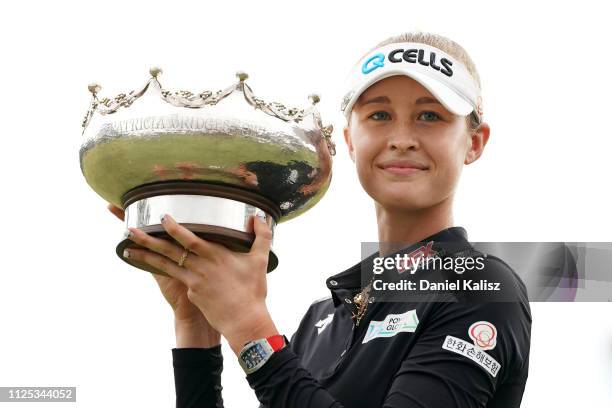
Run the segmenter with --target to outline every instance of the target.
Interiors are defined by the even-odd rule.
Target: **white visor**
[[[425,44],[407,42],[409,43],[392,43],[379,48],[371,52],[357,63],[347,79],[341,109],[347,120],[355,103],[361,94],[373,84],[385,78],[396,75],[405,75],[417,81],[433,95],[447,110],[457,115],[465,116],[473,112],[480,123],[482,118],[481,96],[477,85],[469,72],[464,65],[440,49]]]

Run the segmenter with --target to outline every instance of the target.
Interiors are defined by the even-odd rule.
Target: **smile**
[[[429,167],[419,162],[410,160],[390,160],[381,163],[377,165],[377,167],[388,173],[399,176],[410,176],[418,174],[427,171]]]
[[[392,166],[388,167],[382,168],[382,170],[395,175],[406,176],[408,176],[422,173],[426,171],[426,169],[422,169],[410,167],[395,167]]]

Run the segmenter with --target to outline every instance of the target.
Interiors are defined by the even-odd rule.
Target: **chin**
[[[370,195],[377,203],[388,209],[408,211],[416,211],[428,208],[435,205],[436,201],[432,200],[433,194],[427,192],[417,188],[411,188],[407,186],[406,188],[399,188],[400,186],[396,185],[381,189],[379,188]]]
[[[400,200],[377,200],[378,203],[387,210],[398,211],[412,212],[419,211],[432,207],[434,203],[423,202],[422,200],[412,200],[407,198]]]

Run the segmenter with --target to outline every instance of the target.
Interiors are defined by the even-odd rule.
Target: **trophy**
[[[79,153],[81,171],[90,187],[105,200],[125,210],[125,227],[136,227],[151,235],[173,241],[160,224],[160,216],[166,213],[201,238],[225,245],[230,250],[247,252],[255,238],[250,216],[263,214],[274,235],[276,224],[292,219],[310,209],[323,197],[331,182],[332,157],[335,153],[335,146],[331,139],[332,125],[324,126],[315,105],[320,101],[318,95],[310,95],[310,105],[303,109],[291,108],[276,102],[266,102],[256,96],[246,82],[248,75],[242,72],[237,73],[238,82],[222,90],[197,92],[164,90],[158,78],[162,71],[155,67],[150,69],[151,76],[142,88],[111,98],[98,97],[101,87],[95,83],[88,86],[92,96],[90,107],[83,121],[83,140]],[[153,273],[166,274],[148,265],[124,258],[122,254],[125,248],[139,246],[125,237],[117,244],[116,253],[122,260],[136,267]],[[269,254],[268,273],[278,266],[278,258],[272,249]]]

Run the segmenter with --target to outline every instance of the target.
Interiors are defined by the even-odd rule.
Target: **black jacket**
[[[502,408],[519,407],[528,375],[531,323],[531,314],[525,286],[516,273],[499,258],[489,255],[485,259],[485,267],[477,276],[492,282],[503,281],[505,293],[514,295],[515,301],[461,301],[371,302],[358,327],[350,316],[357,310],[351,299],[361,288],[361,273],[363,261],[327,280],[331,297],[312,303],[287,347],[273,354],[263,367],[246,377],[264,408],[410,407],[429,408],[477,407]],[[220,380],[222,358],[219,346],[211,349],[172,349],[177,401],[177,407],[223,407]],[[409,248],[416,248],[424,242],[441,241],[468,245],[466,231],[460,227],[451,227],[435,234]]]

